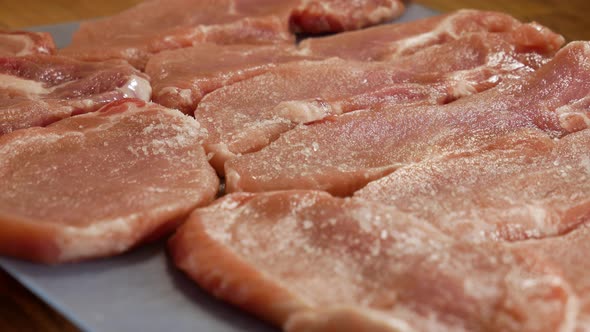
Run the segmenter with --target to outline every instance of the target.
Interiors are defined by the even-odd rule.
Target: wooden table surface
[[[462,8],[471,8],[504,11],[524,21],[536,21],[562,34],[569,40],[590,40],[590,19],[585,18],[590,9],[590,0],[571,0],[566,2],[559,0],[500,0],[488,1],[466,0],[416,0],[416,2],[441,11],[450,11]],[[109,15],[140,2],[139,0],[107,0],[103,1],[87,0],[53,0],[49,1],[37,0],[0,0],[0,29],[15,29],[29,26],[53,24],[71,21],[77,21],[94,17]],[[69,332],[78,331],[75,327],[28,291],[0,269],[0,331],[28,331]]]

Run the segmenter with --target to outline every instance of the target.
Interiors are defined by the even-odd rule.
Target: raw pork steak
[[[291,13],[291,21],[292,29],[297,32],[315,33],[338,32],[357,29],[389,21],[402,15],[404,11],[403,0],[354,0],[350,1],[334,0],[301,0],[301,4]]]
[[[95,111],[107,103],[124,98],[137,98],[148,101],[151,94],[151,88],[146,76],[123,61],[113,61],[101,63],[90,63],[57,56],[0,57],[0,135],[19,129],[35,126],[44,126],[56,121],[73,115]]]
[[[55,53],[56,49],[52,36],[48,33],[40,32],[12,31],[0,31],[0,57],[15,56],[20,56],[40,54],[50,55]]]
[[[241,43],[264,43],[280,41],[289,41],[293,38],[288,31],[287,16],[295,0],[280,1],[272,0],[148,0],[132,8],[110,17],[82,24],[80,30],[74,34],[72,45],[62,50],[62,54],[86,60],[125,59],[138,68],[144,67],[150,55],[169,49],[186,47],[203,42],[211,42],[224,44]]]
[[[334,198],[323,192],[305,191],[253,194],[234,194],[226,196],[207,208],[197,209],[171,240],[170,247],[175,263],[202,287],[218,297],[232,303],[290,331],[338,332],[378,331],[559,331],[573,324],[577,311],[575,295],[556,269],[541,258],[529,263],[537,254],[492,243],[476,245],[452,239],[421,220],[392,208],[360,200]]]
[[[171,229],[195,207],[211,202],[218,190],[219,180],[208,162],[201,146],[202,130],[195,120],[174,110],[136,100],[113,102],[96,112],[65,119],[44,128],[33,128],[22,130],[0,137],[0,246],[0,254],[48,263],[67,262],[118,254],[145,240],[154,238]]]
[[[355,196],[393,206],[427,220],[447,234],[469,241],[504,240],[519,240],[552,236],[562,234],[590,220],[590,128],[567,136],[557,141],[538,131],[518,131],[497,139],[482,152],[426,161],[406,166],[386,177],[371,183],[355,194]]]
[[[294,41],[294,37],[289,30],[289,24],[299,30],[306,32],[327,32],[360,27],[380,22],[399,16],[404,9],[399,0],[361,0],[349,1],[333,0],[323,1],[281,0],[149,0],[114,16],[83,24],[80,29],[74,36],[72,45],[63,50],[63,54],[87,60],[100,60],[116,58],[129,60],[136,67],[143,68],[150,56],[164,50],[186,47],[204,42],[211,42],[221,44],[248,43],[268,43]],[[330,22],[330,25],[320,24],[311,24],[311,22]]]
[[[150,76],[153,90],[153,100],[165,106],[178,109],[186,113],[193,113],[201,99],[207,94],[219,88],[260,74],[265,72],[281,63],[304,59],[312,57],[301,56],[295,47],[290,44],[281,44],[265,46],[256,46],[243,44],[237,45],[220,45],[208,43],[204,43],[197,46],[175,50],[161,52],[150,59],[146,67],[146,73]]]
[[[414,163],[468,153],[474,153],[492,144],[494,139],[527,128],[540,128],[555,138],[587,127],[590,99],[590,68],[587,64],[590,58],[590,42],[576,42],[570,44],[559,52],[554,59],[531,75],[472,96],[466,97],[446,105],[409,107],[385,105],[376,109],[354,112],[296,128],[258,152],[241,156],[227,163],[225,171],[227,191],[265,191],[283,189],[322,189],[337,195],[349,195],[374,180],[393,172],[400,167]]]
[[[410,56],[386,62],[360,62],[332,59],[321,62],[300,62],[283,65],[264,74],[217,90],[204,98],[195,112],[195,116],[208,130],[210,134],[205,143],[205,149],[213,155],[212,163],[218,172],[222,172],[225,162],[239,155],[258,151],[297,124],[320,120],[328,116],[370,107],[390,99],[398,103],[406,98],[397,98],[407,94],[415,95],[409,101],[417,102],[415,87],[407,90],[407,83],[427,84],[434,85],[431,94],[441,97],[435,99],[435,103],[446,103],[460,97],[488,89],[503,80],[531,72],[545,62],[553,53],[552,49],[541,49],[547,42],[540,37],[538,50],[521,47],[513,33],[477,33],[469,34],[445,44],[432,46]],[[426,92],[427,100],[432,100]]]
[[[563,37],[537,24],[524,24],[509,15],[501,13],[472,10],[461,10],[453,13],[404,23],[384,25],[367,29],[319,38],[307,39],[300,44],[301,51],[318,56],[336,56],[346,59],[369,61],[374,60],[388,60],[403,55],[410,55],[428,46],[442,44],[460,38],[468,33],[483,32],[513,32],[521,47],[545,48],[557,51],[564,42]]]

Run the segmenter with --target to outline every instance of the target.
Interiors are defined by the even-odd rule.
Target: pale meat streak
[[[452,239],[422,220],[393,208],[361,200],[335,198],[324,192],[308,191],[290,191],[254,194],[242,193],[226,196],[206,208],[196,210],[170,241],[170,251],[176,265],[207,291],[288,331],[339,332],[374,331],[386,332],[435,331],[570,331],[578,312],[578,300],[572,288],[562,277],[558,268],[534,252],[494,243],[477,245]]]
[[[204,43],[197,46],[175,50],[165,51],[151,57],[147,64],[145,71],[151,79],[153,91],[153,100],[167,107],[178,109],[186,113],[192,114],[203,97],[207,94],[224,86],[261,74],[282,63],[305,59],[314,59],[310,56],[302,56],[293,44],[261,45],[257,46],[244,44],[234,45],[220,45],[209,43]]]
[[[413,21],[405,23],[383,25],[362,30],[318,38],[312,38],[302,41],[299,46],[302,52],[319,56],[331,57],[335,56],[345,59],[368,61],[388,60],[403,55],[409,55],[429,46],[446,43],[460,38],[466,34],[480,32],[492,32],[497,33],[512,32],[516,35],[515,39],[524,47],[542,48],[555,52],[563,45],[564,41],[563,37],[538,24],[524,24],[509,15],[502,13],[472,10],[461,10],[453,13]]]
[[[532,74],[477,94],[463,98],[446,105],[427,105],[417,106],[381,105],[372,110],[354,112],[299,127],[284,134],[277,140],[260,151],[235,158],[226,164],[226,188],[227,192],[244,191],[254,192],[287,189],[322,189],[339,196],[350,195],[370,182],[392,173],[402,167],[421,162],[472,154],[484,150],[493,150],[498,138],[513,136],[518,141],[518,133],[527,128],[541,130],[554,139],[579,130],[579,126],[571,126],[559,119],[559,110],[566,108],[571,116],[587,117],[589,110],[582,101],[587,100],[590,93],[590,68],[587,64],[590,58],[590,42],[573,42],[558,52],[555,58]]]
[[[391,60],[397,57],[409,55],[423,48],[448,42],[470,33],[487,31],[502,32],[517,30],[516,37],[525,47],[527,30],[538,30],[538,26],[522,24],[508,15],[489,12],[469,11],[461,11],[452,15],[402,24],[396,24],[323,38],[316,38],[304,41],[298,49],[288,43],[273,45],[219,45],[211,43],[203,43],[196,46],[176,50],[164,51],[150,58],[144,71],[150,76],[154,91],[153,100],[167,107],[179,109],[186,113],[193,112],[203,96],[219,88],[263,73],[281,63],[304,59],[322,58],[336,56],[349,59],[368,60]],[[560,47],[563,42],[562,37],[544,28],[543,33],[548,43],[536,47],[546,47],[548,53]],[[370,56],[366,54],[380,54],[385,51],[386,57]],[[533,35],[537,32],[527,33]]]
[[[537,48],[521,48],[518,37],[521,33],[483,33],[467,34],[459,39],[426,48],[409,56],[403,56],[388,62],[361,62],[334,58],[322,61],[304,61],[282,65],[263,74],[214,91],[203,99],[195,112],[195,116],[211,133],[205,143],[205,149],[212,154],[212,164],[221,175],[226,162],[240,155],[258,151],[298,124],[321,120],[329,116],[372,107],[378,104],[396,101],[397,105],[412,103],[431,103],[442,104],[492,87],[504,80],[512,80],[533,71],[544,63],[554,54],[552,49],[546,49],[547,42],[543,35],[539,35]],[[427,85],[431,93],[422,88],[416,88],[417,85]]]
[[[395,207],[423,218],[444,232],[465,241],[479,242],[493,240],[512,241],[555,236],[565,233],[590,220],[590,128],[555,140],[537,130],[517,131],[494,140],[492,144],[478,152],[410,164],[385,177],[373,182],[356,192],[355,196]]]
[[[313,34],[354,30],[390,21],[404,14],[405,8],[402,0],[356,0],[352,1],[332,0],[302,0],[299,6],[291,13],[290,22],[292,31]]]
[[[96,112],[65,119],[44,128],[23,129],[0,137],[0,255],[47,263],[71,262],[119,254],[144,241],[157,238],[175,228],[190,211],[213,200],[218,190],[219,180],[208,162],[200,143],[206,134],[195,120],[175,110],[137,100],[113,102]]]
[[[0,57],[21,56],[34,55],[39,54],[50,55],[56,53],[56,47],[53,38],[49,33],[41,32],[15,31],[6,31],[0,30]]]
[[[110,102],[127,98],[136,98],[148,101],[151,96],[151,87],[147,76],[123,61],[111,61],[99,63],[93,63],[83,62],[68,58],[57,56],[38,55],[34,56],[0,58],[0,135],[6,134],[16,130],[37,126],[44,126],[64,118],[83,113],[93,112]]]

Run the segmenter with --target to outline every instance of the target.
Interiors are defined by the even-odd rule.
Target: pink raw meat
[[[264,74],[217,90],[204,98],[195,112],[195,116],[210,133],[204,148],[212,155],[212,163],[218,172],[222,173],[225,162],[243,154],[254,152],[261,149],[298,124],[320,120],[328,116],[371,107],[388,100],[419,102],[415,87],[409,89],[407,83],[428,84],[433,98],[421,88],[428,100],[443,103],[490,88],[504,80],[510,80],[531,72],[546,62],[553,53],[549,50],[520,49],[519,42],[512,33],[491,34],[487,33],[468,34],[457,40],[427,48],[408,57],[403,57],[387,62],[361,62],[331,59],[320,62],[300,62],[285,64]],[[413,98],[398,97],[412,94]]]
[[[96,112],[65,119],[44,128],[31,128],[0,136],[0,254],[47,263],[67,262],[113,255],[123,252],[143,241],[156,238],[174,228],[191,210],[212,200],[218,191],[219,181],[214,171],[209,165],[200,143],[203,137],[202,130],[195,120],[174,110],[136,100],[124,100],[109,104]]]
[[[145,74],[141,73],[123,61],[113,61],[101,63],[94,63],[82,62],[65,57],[36,55],[24,57],[10,57],[0,58],[0,135],[20,129],[36,126],[44,126],[56,121],[73,115],[95,111],[107,103],[125,98],[138,98],[146,101],[150,100],[151,90],[149,82]]]
[[[315,33],[338,32],[357,29],[389,21],[402,15],[405,9],[402,0],[354,0],[350,1],[334,0],[302,0],[300,5],[291,14],[291,24],[294,31],[298,32]]]
[[[284,135],[262,150],[233,159],[225,165],[227,191],[265,191],[283,189],[322,189],[337,195],[350,195],[370,182],[389,174],[404,166],[423,161],[468,153],[474,153],[494,143],[495,138],[528,128],[539,128],[552,137],[557,137],[586,128],[588,123],[590,99],[590,68],[587,64],[590,58],[590,42],[573,42],[560,51],[554,59],[533,74],[475,95],[463,98],[446,105],[407,107],[385,105],[373,110],[353,112],[308,125],[300,126]]]
[[[244,44],[236,45],[220,45],[208,43],[204,43],[193,47],[161,52],[150,59],[146,67],[146,73],[150,76],[152,84],[154,101],[168,107],[175,108],[187,113],[192,113],[205,95],[219,88],[260,74],[265,72],[281,63],[304,59],[312,57],[300,55],[295,46],[288,44],[281,44],[265,46],[257,46]]]
[[[385,177],[371,183],[354,195],[358,197],[392,206],[425,219],[446,233],[466,241],[515,240],[553,236],[565,233],[583,223],[590,221],[590,128],[567,136],[557,141],[540,131],[516,131],[503,137],[499,137],[485,149],[471,154],[463,154],[408,165]]]
[[[361,27],[397,17],[403,10],[399,0],[357,0],[353,2],[336,0],[322,1],[322,10],[318,10],[319,1],[283,0],[149,0],[116,15],[92,22],[82,24],[81,28],[74,36],[72,45],[63,50],[62,54],[86,60],[125,59],[138,68],[144,68],[150,56],[161,51],[191,46],[205,42],[224,44],[246,43],[255,44],[294,41],[294,37],[290,31],[290,25],[295,29],[314,33],[336,31]],[[339,22],[329,26],[308,24],[312,21],[317,22]]]
[[[0,30],[0,57],[15,56],[22,56],[40,54],[50,55],[55,53],[56,47],[53,38],[49,33],[39,32],[15,31],[4,31]]]
[[[565,331],[575,323],[577,299],[570,286],[561,276],[560,270],[534,252],[511,248],[497,243],[475,244],[455,240],[443,234],[422,220],[393,208],[360,200],[335,198],[324,192],[306,191],[292,191],[254,194],[230,194],[206,208],[196,210],[170,241],[171,254],[176,264],[203,288],[216,296],[263,318],[287,331],[340,332],[373,331]]]
[[[286,19],[296,0],[279,1],[273,0],[149,0],[116,15],[102,19],[82,24],[80,30],[75,33],[72,44],[60,52],[62,54],[86,60],[125,59],[138,68],[143,68],[150,56],[163,50],[181,48],[204,42],[212,42],[225,44],[238,43],[257,43],[282,42],[292,40]]]
[[[542,253],[562,269],[566,280],[573,288],[579,299],[579,312],[576,321],[576,332],[590,331],[590,279],[587,272],[590,271],[590,262],[586,254],[590,251],[590,232],[589,225],[584,224],[566,235],[538,240],[525,241],[516,244],[516,247],[535,252]]]
[[[369,61],[374,60],[387,60],[403,55],[410,55],[428,46],[443,44],[462,37],[467,33],[482,32],[513,32],[521,47],[541,48],[556,51],[565,43],[563,37],[538,24],[524,24],[509,15],[502,13],[471,10],[461,10],[453,13],[397,24],[384,25],[358,31],[346,33],[320,38],[307,39],[300,44],[301,50],[309,54],[328,57],[337,56],[346,59]]]

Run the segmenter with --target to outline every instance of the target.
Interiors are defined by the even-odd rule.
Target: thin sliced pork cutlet
[[[240,155],[258,151],[298,124],[320,120],[328,116],[371,107],[389,100],[398,103],[443,103],[493,87],[504,79],[513,79],[531,72],[546,61],[553,52],[548,50],[539,53],[532,48],[521,49],[513,33],[503,33],[497,34],[480,33],[470,34],[445,44],[426,48],[410,57],[402,57],[396,61],[368,63],[335,59],[289,63],[271,70],[264,74],[217,90],[204,98],[195,112],[195,116],[208,130],[209,136],[205,142],[205,150],[212,155],[212,165],[222,174],[225,162]],[[408,83],[430,86],[430,93],[422,91]],[[545,45],[545,41],[539,35],[539,43]]]
[[[353,32],[338,34],[326,37],[306,39],[300,45],[300,49],[309,54],[328,57],[336,56],[345,59],[368,61],[387,60],[405,55],[410,55],[429,46],[446,43],[452,40],[456,40],[469,33],[486,32],[499,33],[514,32],[522,47],[542,48],[557,51],[564,42],[563,37],[538,24],[524,24],[509,15],[502,13],[472,10],[462,10],[448,14],[403,23],[384,25]]]
[[[447,158],[435,159],[408,165],[385,177],[371,183],[354,195],[358,197],[392,206],[425,219],[446,233],[465,241],[520,240],[560,235],[590,220],[590,128],[569,135],[557,141],[537,130],[517,131],[494,140],[494,144],[472,154],[452,155]]]
[[[151,89],[147,76],[123,61],[112,61],[100,63],[90,63],[59,56],[36,55],[23,57],[0,57],[0,135],[20,129],[36,126],[44,126],[64,118],[78,114],[92,112],[113,101],[128,98],[136,98],[148,101],[151,95]]]
[[[339,332],[382,331],[566,331],[574,322],[577,312],[577,298],[556,268],[533,252],[494,243],[477,245],[455,240],[443,234],[422,220],[393,208],[361,200],[335,198],[324,192],[308,191],[293,191],[253,194],[244,193],[228,195],[207,208],[196,210],[170,241],[170,251],[175,263],[203,288],[216,296],[257,315],[289,331]]]
[[[290,20],[292,31],[313,34],[354,30],[389,21],[400,16],[404,13],[405,8],[402,0],[359,0],[353,1],[331,0],[301,0],[299,6],[291,13]]]
[[[150,76],[153,89],[153,100],[165,106],[178,109],[186,113],[192,114],[203,97],[207,94],[221,87],[261,74],[282,63],[305,59],[312,59],[313,57],[301,55],[293,44],[262,45],[258,46],[245,44],[235,45],[220,45],[209,43],[204,43],[193,47],[161,52],[150,59],[146,67],[146,73]]]
[[[169,231],[193,209],[211,201],[218,191],[219,180],[208,162],[201,146],[202,130],[195,120],[174,110],[136,100],[113,102],[97,112],[66,119],[44,128],[31,128],[0,136],[0,254],[41,262],[52,263],[75,261],[118,254],[147,239],[153,239]]]
[[[287,19],[290,8],[298,1],[292,0],[285,1],[265,0],[148,0],[118,14],[91,22],[83,23],[78,31],[74,34],[72,44],[60,52],[64,54],[86,60],[125,59],[138,68],[144,68],[150,56],[164,50],[186,47],[205,42],[211,42],[224,44],[241,43],[267,43],[292,41],[293,37],[289,33]]]
[[[294,29],[305,32],[329,32],[360,27],[381,22],[399,16],[403,10],[399,0],[365,0],[350,2],[328,0],[330,7],[324,6],[324,11],[316,11],[319,1],[282,0],[149,0],[116,15],[95,21],[82,24],[80,30],[74,35],[72,45],[63,50],[62,54],[86,60],[125,59],[138,68],[144,68],[150,56],[164,50],[174,49],[191,46],[204,42],[211,42],[219,44],[294,42],[294,36],[289,30],[290,23]],[[306,23],[313,22],[328,21],[341,22],[340,26],[313,26]]]
[[[304,59],[323,58],[334,56],[348,59],[365,60],[390,60],[410,55],[430,46],[444,44],[462,37],[469,33],[488,32],[513,32],[514,43],[522,48],[536,47],[538,53],[536,59],[533,55],[527,62],[542,61],[547,58],[542,55],[551,54],[563,44],[563,38],[545,28],[541,28],[541,36],[538,36],[540,27],[533,24],[523,24],[508,15],[488,12],[470,11],[461,11],[454,14],[403,24],[391,24],[386,26],[354,32],[339,34],[332,37],[306,40],[299,49],[289,43],[261,46],[244,44],[236,45],[221,45],[205,43],[192,47],[162,52],[150,58],[146,67],[146,73],[150,76],[154,92],[153,97],[155,101],[165,106],[179,109],[186,113],[193,112],[204,95],[219,88],[263,73],[281,63]],[[403,64],[410,68],[421,68],[426,61],[415,61],[412,56]],[[441,66],[446,64],[439,61],[431,61]],[[463,41],[455,47],[462,47],[467,42]],[[382,54],[383,56],[368,56],[366,54]],[[454,50],[453,55],[460,54],[460,50]],[[474,54],[467,49],[464,54]],[[361,6],[362,1],[352,5]],[[437,60],[442,57],[437,53]],[[543,43],[535,42],[542,39]]]
[[[51,34],[43,32],[13,31],[8,31],[0,30],[0,57],[36,55],[39,54],[50,55],[56,53],[56,47]]]
[[[260,151],[235,158],[226,164],[226,188],[227,192],[242,191],[264,191],[286,189],[322,189],[340,196],[350,195],[370,182],[389,174],[404,166],[425,161],[476,153],[484,149],[493,149],[495,139],[529,128],[542,130],[553,138],[583,129],[589,112],[588,106],[590,90],[590,68],[587,63],[590,56],[590,44],[586,42],[575,42],[562,49],[552,60],[533,74],[475,95],[463,98],[446,105],[406,107],[386,105],[373,110],[353,112],[319,122],[297,127]]]

